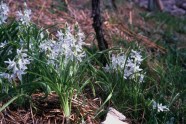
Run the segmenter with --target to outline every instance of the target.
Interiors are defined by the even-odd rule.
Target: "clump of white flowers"
[[[17,49],[17,54],[13,60],[8,59],[8,61],[4,61],[7,65],[8,63],[7,69],[9,73],[0,73],[0,77],[3,78],[7,79],[10,81],[8,82],[16,81],[16,79],[19,79],[19,81],[22,81],[22,75],[26,74],[27,65],[31,63],[30,62],[31,58],[30,60],[27,54],[26,55],[27,50],[20,48],[22,49]]]
[[[161,112],[165,111],[169,111],[169,108],[166,106],[165,105],[163,106],[161,102],[160,104],[156,102],[153,100],[153,104],[152,105],[153,109],[157,109],[158,113],[159,112],[163,111]]]
[[[1,2],[0,7],[0,25],[6,22],[6,21],[8,17],[9,8],[6,3]]]
[[[74,61],[81,62],[82,60],[86,55],[82,45],[86,44],[83,42],[84,38],[83,32],[82,34],[80,31],[80,30],[75,31],[75,34],[72,34],[72,31],[71,31],[69,26],[67,24],[65,30],[60,30],[58,31],[56,37],[57,35],[57,39],[56,41],[52,40],[45,40],[40,46],[41,51],[45,52],[49,58],[48,64],[49,63],[55,64],[53,60],[55,60],[61,56],[64,56],[65,60],[64,62],[67,63],[69,60]],[[76,25],[77,27],[77,24]]]
[[[115,72],[120,71],[118,72],[123,73],[123,77],[126,79],[133,79],[137,77],[139,78],[139,82],[142,82],[144,77],[144,74],[140,73],[143,69],[140,68],[141,63],[143,60],[141,53],[139,51],[131,50],[130,54],[128,55],[130,56],[127,56],[123,53],[117,54],[119,55],[114,55],[114,54],[112,55],[110,64],[109,65],[107,64],[105,68],[104,66],[105,71],[110,72],[117,71]]]
[[[86,44],[82,41],[84,40],[84,36],[83,33],[82,33],[78,30],[75,35],[72,34],[69,26],[68,26],[65,31],[64,34],[62,31],[58,31],[57,37],[59,42],[57,42],[60,47],[61,45],[62,49],[62,54],[65,55],[66,60],[67,59],[69,59],[73,61],[75,60],[82,61],[82,58],[85,57],[85,53],[82,46],[82,45]]]
[[[17,14],[18,20],[21,21],[22,24],[25,25],[29,25],[30,24],[31,16],[31,10],[27,8],[27,4],[25,3],[24,2],[25,9],[22,11],[18,11]]]

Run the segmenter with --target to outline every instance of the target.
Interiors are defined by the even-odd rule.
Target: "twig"
[[[31,113],[32,123],[35,124],[34,121],[33,113],[31,104],[30,107]]]
[[[166,53],[166,49],[156,44],[152,41],[146,37],[142,35],[136,33],[132,31],[127,28],[121,23],[120,24],[118,27],[120,27],[120,31],[121,30],[124,32],[128,35],[132,37],[138,41],[142,41],[147,45],[150,47],[151,47],[155,48],[159,50],[163,53]]]

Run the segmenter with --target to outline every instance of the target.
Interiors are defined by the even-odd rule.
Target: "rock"
[[[163,4],[168,5],[174,5],[175,3],[175,1],[173,0],[162,0]]]
[[[184,3],[186,3],[186,0],[175,0],[176,4],[176,5],[180,5]]]
[[[177,4],[178,7],[183,9],[186,10],[186,3],[184,3],[178,6]]]
[[[115,109],[111,107],[109,108],[109,112],[107,112],[114,116],[120,120],[124,121],[125,119],[126,121],[126,118],[123,114],[119,112]]]
[[[167,12],[175,16],[182,16],[186,15],[186,0],[161,0],[163,4],[164,8],[163,11],[166,12]],[[135,2],[139,4],[139,6],[144,8],[148,8],[148,0],[135,0]]]
[[[172,15],[177,16],[181,16],[186,14],[186,11],[180,8],[178,8],[171,11],[171,13]]]
[[[175,5],[173,5],[173,9],[177,9],[179,8]]]
[[[186,10],[186,0],[177,0],[176,2],[176,6],[178,6],[178,7],[183,9]]]
[[[163,11],[168,12],[170,13],[173,9],[173,7],[169,5],[165,6],[165,7]]]
[[[134,3],[139,3],[139,0],[134,0]]]
[[[107,113],[105,121],[100,124],[129,124],[126,122],[122,122],[126,120],[126,117],[121,113],[114,109],[115,108],[110,107],[108,113]]]
[[[186,10],[186,3],[183,3],[182,6],[183,9]]]
[[[142,7],[147,8],[148,2],[149,1],[143,1],[139,3],[139,6]]]
[[[100,124],[129,124],[125,122],[124,122],[120,120],[119,120],[110,114],[107,114],[106,120]]]

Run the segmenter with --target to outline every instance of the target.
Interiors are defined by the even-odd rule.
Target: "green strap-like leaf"
[[[5,104],[0,108],[0,113],[2,111],[13,102],[18,98],[22,96],[22,94],[20,95],[20,94],[14,97]]]

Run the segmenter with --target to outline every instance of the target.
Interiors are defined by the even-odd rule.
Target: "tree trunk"
[[[64,0],[64,3],[67,8],[68,6],[68,0]]]
[[[163,4],[161,0],[148,0],[148,10],[151,11],[158,10],[162,11],[164,8]]]
[[[92,0],[92,10],[93,24],[92,24],[94,29],[96,33],[96,37],[98,44],[99,50],[102,51],[108,49],[108,45],[105,39],[103,34],[102,23],[101,15],[100,6],[100,0]],[[106,59],[105,55],[103,55],[102,60],[101,59],[103,65],[106,65]]]
[[[117,12],[117,7],[115,1],[117,0],[112,0],[112,5],[115,11],[116,10]]]

